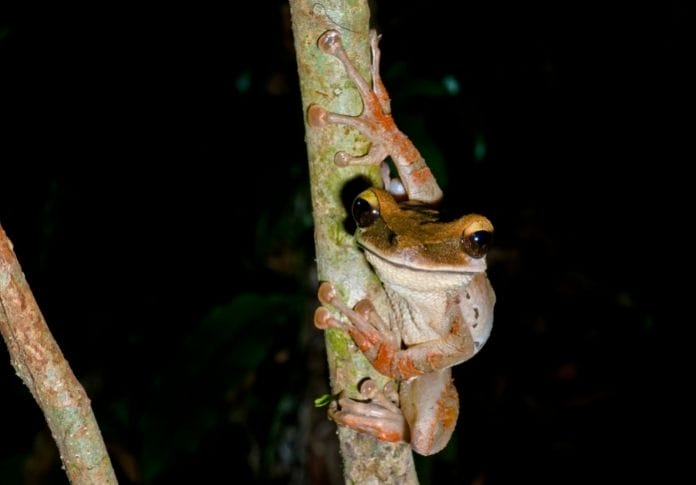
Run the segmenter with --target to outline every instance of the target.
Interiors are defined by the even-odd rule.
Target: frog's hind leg
[[[451,367],[443,370],[428,373],[416,378],[401,382],[400,394],[401,408],[410,429],[411,445],[416,452],[422,455],[430,455],[441,451],[449,441],[454,430],[457,421],[459,405],[457,392],[451,377]]]
[[[333,402],[329,410],[329,416],[340,425],[346,426],[358,431],[369,434],[382,441],[395,442],[409,441],[408,427],[398,404],[398,396],[393,381],[388,382],[383,389],[379,389],[375,382],[371,379],[366,379],[358,385],[361,399],[352,399],[342,394],[337,401]]]

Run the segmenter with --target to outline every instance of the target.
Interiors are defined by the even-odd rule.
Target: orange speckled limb
[[[363,102],[363,112],[357,116],[351,116],[330,112],[317,105],[310,105],[307,113],[309,125],[315,127],[323,127],[328,123],[343,124],[356,129],[370,140],[371,146],[367,153],[361,156],[355,156],[339,151],[335,156],[335,163],[340,166],[353,165],[380,165],[388,155],[393,161],[408,199],[433,204],[438,203],[442,197],[442,192],[425,161],[409,138],[398,129],[391,114],[389,97],[379,74],[379,66],[380,52],[378,46],[378,36],[375,31],[370,31],[370,42],[372,54],[371,74],[373,81],[371,87],[353,65],[343,47],[340,35],[337,31],[329,30],[318,39],[318,46],[322,51],[335,57],[342,63],[349,78],[355,83]],[[387,176],[384,182],[387,187],[398,195],[400,189],[396,189]]]
[[[338,328],[347,331],[375,369],[384,375],[399,380],[407,379],[452,366],[473,356],[475,352],[475,348],[472,336],[463,323],[455,301],[450,302],[448,311],[452,324],[450,333],[439,339],[417,344],[402,350],[399,340],[392,332],[388,331],[385,323],[368,300],[360,300],[352,310],[337,296],[332,284],[323,281],[318,291],[318,296],[323,306],[316,309],[314,321],[319,329]],[[348,322],[333,318],[325,306],[331,306],[337,309],[348,318]]]
[[[362,400],[351,399],[341,392],[338,399],[332,403],[329,409],[329,416],[338,423],[371,435],[380,440],[392,442],[409,441],[409,427],[398,405],[398,395],[393,382],[388,382],[383,389],[379,389],[374,381],[370,379],[366,379],[357,387]]]

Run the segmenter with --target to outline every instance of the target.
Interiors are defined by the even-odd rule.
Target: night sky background
[[[322,334],[310,324],[316,301],[311,212],[299,88],[286,2],[185,3],[157,6],[114,4],[0,6],[0,217],[54,336],[89,394],[121,483],[341,483],[332,425],[311,401],[328,390]],[[667,215],[687,193],[674,167],[683,161],[685,71],[694,54],[685,48],[687,22],[683,2],[465,2],[455,11],[449,2],[377,2],[374,21],[382,34],[382,70],[397,123],[413,139],[442,183],[450,212],[478,211],[496,225],[495,248],[489,256],[489,275],[498,297],[493,335],[479,356],[453,370],[462,404],[456,434],[445,452],[418,462],[422,483],[621,483],[639,478],[665,481],[681,460],[669,451],[665,340],[671,338],[665,304],[675,223]],[[0,347],[0,407],[4,415],[0,440],[0,484],[67,484],[41,413],[10,365],[4,345]]]

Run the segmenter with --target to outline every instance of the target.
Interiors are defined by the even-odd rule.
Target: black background
[[[48,322],[77,376],[86,386],[122,482],[169,483],[176,480],[203,482],[219,475],[235,480],[280,483],[324,483],[337,475],[336,461],[321,458],[315,448],[329,447],[334,431],[310,402],[326,389],[320,333],[309,322],[314,303],[313,246],[302,114],[286,3],[276,1],[218,4],[49,6],[31,5],[0,11],[0,217]],[[498,296],[494,333],[483,352],[454,371],[462,403],[456,437],[442,454],[419,461],[422,483],[615,483],[640,477],[665,478],[678,464],[666,436],[663,340],[668,334],[664,303],[676,227],[669,215],[686,192],[675,168],[682,160],[686,20],[681,2],[470,2],[466,4],[378,1],[374,22],[382,33],[383,73],[397,122],[423,152],[444,187],[449,210],[484,212],[496,225],[496,247],[489,257],[490,275]],[[0,386],[5,419],[0,444],[0,483],[66,483],[36,405],[0,350]]]

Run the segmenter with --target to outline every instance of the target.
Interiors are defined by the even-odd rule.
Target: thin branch
[[[51,333],[36,302],[15,255],[12,244],[0,225],[0,332],[8,347],[12,365],[42,410],[59,450],[62,461],[70,482],[75,485],[100,484],[113,484],[117,483],[102,437],[85,391],[76,378]]]
[[[324,31],[333,29],[341,32],[344,45],[352,61],[364,76],[369,80],[369,9],[365,0],[315,2],[308,0],[290,0],[292,23],[301,89],[308,155],[315,229],[316,255],[319,279],[332,282],[346,302],[352,305],[361,298],[378,296],[380,284],[355,246],[352,235],[345,231],[344,222],[347,216],[341,195],[347,183],[359,176],[369,178],[376,185],[380,184],[379,168],[373,167],[337,167],[334,161],[335,153],[342,152],[359,154],[368,152],[369,143],[355,131],[332,125],[317,129],[307,125],[307,110],[310,105],[317,104],[331,112],[355,115],[362,111],[362,103],[355,87],[348,79],[344,69],[336,59],[320,51],[316,42]],[[339,427],[339,437],[344,465],[344,476],[347,483],[417,483],[411,449],[407,444],[386,443],[344,427]],[[326,339],[332,392],[347,391],[357,397],[356,385],[369,376],[383,386],[386,379],[375,371],[347,334],[337,330],[326,330]]]

